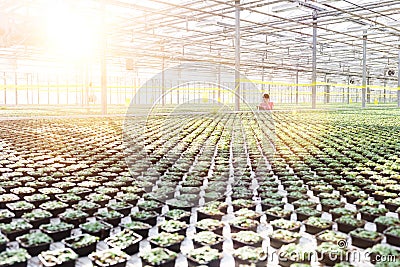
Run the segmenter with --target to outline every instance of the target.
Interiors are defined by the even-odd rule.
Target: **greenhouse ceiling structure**
[[[27,84],[53,83],[34,76],[39,70],[47,75],[58,69],[61,73],[72,72],[79,84],[89,84],[88,79],[104,89],[111,84],[110,78],[101,80],[101,76],[108,77],[129,71],[139,77],[150,77],[164,69],[185,62],[203,62],[234,67],[247,77],[259,82],[272,81],[290,84],[311,84],[312,107],[315,107],[317,87],[324,83],[357,86],[362,94],[360,100],[364,106],[370,93],[370,85],[390,92],[392,99],[396,100],[399,62],[400,18],[400,2],[393,0],[314,0],[253,0],[231,1],[209,0],[200,1],[160,0],[135,1],[103,0],[99,1],[25,0],[18,1],[4,0],[0,2],[0,34],[0,57],[5,83],[16,84],[7,80],[27,79]],[[23,72],[22,77],[12,77],[12,72]],[[65,70],[66,66],[72,66],[69,70]]]

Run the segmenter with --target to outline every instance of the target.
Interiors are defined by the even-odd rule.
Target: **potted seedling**
[[[55,198],[60,201],[68,204],[71,205],[78,203],[81,199],[81,197],[72,193],[66,193],[64,194],[59,194],[55,195]]]
[[[0,208],[6,208],[6,204],[15,202],[19,200],[20,199],[17,195],[13,194],[7,194],[9,193],[3,194],[5,193],[1,194],[0,195]]]
[[[18,235],[19,236],[25,234],[29,232],[29,230],[33,228],[33,226],[27,222],[22,220],[15,220],[11,222],[6,224],[2,223],[0,225],[0,230],[3,234],[7,236],[7,237],[10,241],[14,241]]]
[[[164,215],[167,220],[179,220],[188,224],[189,224],[190,220],[191,213],[188,211],[183,210],[179,209],[172,209],[165,213]]]
[[[217,250],[212,248],[208,246],[203,246],[205,247],[196,248],[192,250],[189,252],[187,257],[189,266],[197,266],[204,265],[212,267],[219,267],[220,265],[220,261],[222,257],[222,253]]]
[[[242,208],[234,213],[235,216],[239,217],[243,217],[255,220],[260,220],[260,217],[264,214],[246,208]]]
[[[80,210],[86,213],[90,216],[94,216],[92,215],[101,207],[99,204],[92,202],[84,200],[82,201],[80,201],[76,204],[72,205],[73,208],[79,210]]]
[[[65,211],[68,206],[69,205],[60,201],[47,201],[49,202],[45,202],[39,206],[41,209],[46,210],[52,213],[54,215],[52,216],[57,216],[63,212]]]
[[[274,199],[270,198],[265,198],[267,199],[262,199],[261,202],[262,210],[264,211],[273,207],[282,207],[286,204],[285,203],[279,200]]]
[[[389,211],[385,208],[381,208],[365,206],[359,210],[361,214],[361,218],[367,221],[373,222],[374,220],[380,216],[383,216]]]
[[[345,233],[349,233],[349,232],[354,230],[358,228],[363,228],[366,222],[363,220],[356,219],[356,218],[350,215],[346,215],[336,219],[335,222],[336,222],[338,226],[338,230]]]
[[[7,245],[7,244],[9,241],[7,237],[1,234],[0,235],[0,251],[4,251],[6,249]]]
[[[143,265],[156,266],[170,267],[174,267],[175,265],[175,261],[178,255],[176,252],[164,248],[158,247],[152,249],[151,250],[141,254],[142,262],[143,260]]]
[[[219,235],[222,235],[223,227],[224,227],[224,223],[218,220],[212,219],[204,219],[200,221],[199,221],[195,224],[196,230],[197,232],[206,231],[211,231]]]
[[[73,267],[75,266],[75,262],[78,258],[78,253],[77,255],[74,251],[69,248],[61,248],[63,249],[50,250],[41,252],[38,256],[39,259],[43,266],[48,267],[60,266],[67,267]]]
[[[142,237],[131,230],[127,229],[124,229],[124,230],[114,235],[109,237],[104,240],[107,245],[112,248],[118,248],[122,250],[128,254],[131,255],[139,252],[139,243],[142,239]]]
[[[237,199],[232,201],[233,210],[236,211],[240,209],[245,208],[253,210],[255,210],[256,206],[256,204],[253,200],[249,199]]]
[[[175,252],[180,252],[180,248],[181,244],[185,237],[182,235],[177,234],[179,233],[172,233],[162,232],[157,235],[153,236],[148,239],[150,243],[152,248],[157,247],[166,248]]]
[[[297,218],[299,221],[303,221],[307,219],[312,216],[314,217],[318,217],[321,216],[321,212],[313,208],[307,206],[303,206],[305,207],[300,207],[296,209],[295,210],[297,217]]]
[[[202,220],[208,218],[216,219],[217,220],[221,220],[225,213],[224,213],[219,209],[215,207],[209,206],[205,206],[203,207],[197,208],[197,220]]]
[[[26,249],[30,255],[35,256],[39,255],[42,251],[50,249],[50,245],[53,241],[51,237],[44,233],[40,232],[35,232],[33,233],[28,233],[18,237],[15,239],[18,241],[19,245]]]
[[[234,251],[233,256],[235,260],[235,266],[248,265],[262,266],[266,266],[267,258],[268,255],[265,252],[262,247],[243,246],[239,248]]]
[[[232,220],[229,223],[231,228],[231,232],[234,233],[236,233],[243,230],[257,231],[257,228],[259,224],[259,222],[255,220],[248,218],[240,216],[241,217],[236,217]]]
[[[0,212],[0,223],[10,223],[15,216],[16,215],[7,209],[1,209]]]
[[[309,264],[311,260],[312,254],[313,256],[313,251],[308,248],[303,246],[303,245],[292,243],[283,246],[279,249],[278,253],[279,257],[279,263],[281,266],[288,267],[295,263],[298,263]]]
[[[173,198],[175,199],[170,199],[166,201],[166,203],[170,209],[181,209],[185,211],[191,211],[193,205],[191,201],[181,199],[177,199]]]
[[[53,187],[44,187],[46,188],[42,188],[38,189],[38,192],[42,194],[45,194],[49,196],[51,200],[55,200],[55,195],[57,194],[61,194],[65,192],[62,189]]]
[[[156,225],[157,221],[158,213],[157,213],[154,211],[138,211],[140,212],[135,212],[130,215],[132,220],[134,221],[138,221],[149,224],[153,226]]]
[[[186,234],[186,230],[188,227],[188,225],[184,222],[179,221],[175,220],[167,220],[165,221],[164,221],[158,225],[159,231],[160,232],[177,233],[180,235],[184,235]]]
[[[132,222],[121,223],[120,226],[124,229],[128,229],[133,231],[138,234],[143,238],[149,237],[148,236],[149,231],[152,227],[152,226],[146,223],[145,223],[138,221],[130,221]]]
[[[74,194],[81,197],[85,197],[86,196],[92,192],[92,189],[83,187],[75,187],[70,189],[69,190],[68,188],[67,193]]]
[[[52,215],[50,212],[44,210],[38,209],[29,212],[22,215],[22,218],[33,226],[33,228],[39,228],[40,225],[45,224],[50,222],[50,217],[51,219]]]
[[[396,197],[398,198],[388,198],[384,200],[383,199],[383,203],[387,209],[388,209],[392,212],[395,212],[400,206],[400,197]]]
[[[350,192],[346,192],[345,195],[344,195],[347,201],[347,203],[351,203],[352,204],[356,201],[362,199],[366,199],[370,196],[368,194],[363,191],[348,191]]]
[[[372,231],[366,230],[361,228],[357,228],[349,233],[351,237],[352,241],[352,245],[362,248],[368,248],[373,246],[381,242],[383,238],[383,235],[379,233]]]
[[[341,244],[338,242],[343,242],[342,240],[346,241],[347,240],[347,236],[346,234],[330,230],[326,230],[324,231],[319,233],[315,236],[317,241],[318,246],[319,245],[324,242],[331,242],[335,244]]]
[[[102,207],[106,207],[105,206],[111,199],[111,197],[107,195],[98,193],[91,193],[84,198],[87,200],[98,204]]]
[[[352,204],[355,204],[358,209],[359,209],[364,206],[377,207],[381,204],[380,202],[372,199],[359,199]]]
[[[378,232],[383,233],[387,228],[391,226],[400,225],[400,220],[397,218],[384,216],[380,216],[374,220],[375,225],[376,224]]]
[[[123,214],[115,210],[102,210],[104,211],[99,211],[93,214],[95,215],[96,219],[104,221],[110,224],[115,227],[120,223],[122,218],[123,218]]]
[[[24,200],[35,205],[36,208],[40,206],[39,205],[45,202],[50,200],[50,197],[47,195],[38,193],[38,194],[29,195],[24,197]]]
[[[333,221],[334,220],[340,217],[348,215],[353,216],[355,216],[357,213],[357,211],[348,209],[343,207],[340,207],[329,210],[331,211],[328,212],[331,213],[332,217]]]
[[[0,266],[5,267],[26,267],[28,261],[31,257],[26,250],[27,249],[20,248],[19,249],[5,250],[3,250],[0,254]]]
[[[198,233],[193,236],[193,243],[195,248],[197,248],[205,246],[209,246],[222,252],[222,248],[224,240],[225,240],[223,236],[218,235],[213,232],[209,231],[203,231]]]
[[[269,222],[281,218],[289,220],[292,212],[288,210],[286,210],[280,207],[273,207],[269,209],[265,211],[265,212],[267,216],[267,222]]]
[[[299,232],[301,226],[301,222],[287,220],[282,218],[270,222],[273,228],[273,230],[281,229],[295,232]]]
[[[55,241],[59,241],[71,235],[71,231],[74,227],[74,225],[68,223],[62,222],[57,222],[59,223],[54,223],[44,224],[40,225],[39,229],[43,232],[47,234]]]
[[[6,207],[15,214],[15,216],[19,218],[25,213],[32,211],[35,207],[34,205],[28,202],[24,201],[16,201],[18,202],[8,203],[7,202]]]
[[[107,186],[109,187],[99,187],[94,190],[97,193],[103,194],[107,195],[111,197],[115,197],[119,190],[117,190],[119,189],[115,187],[111,187]]]
[[[98,237],[87,234],[81,234],[83,235],[73,236],[62,240],[62,241],[65,246],[72,249],[75,253],[77,253],[80,257],[89,255],[92,252],[96,250],[96,246],[99,239]]]
[[[292,191],[288,193],[286,197],[288,201],[288,203],[292,203],[300,199],[307,199],[308,197],[306,193],[304,193],[296,191]]]
[[[298,243],[299,240],[301,236],[299,233],[281,229],[279,229],[274,231],[269,235],[270,241],[270,245],[274,248],[279,248],[283,245],[291,243]]]
[[[80,210],[67,210],[59,215],[60,219],[65,222],[68,223],[72,224],[76,227],[80,226],[78,225],[84,223],[89,216],[90,215]]]
[[[112,229],[112,225],[102,221],[95,221],[91,222],[87,222],[83,224],[79,225],[80,229],[84,232],[82,233],[86,233],[99,237],[100,239],[104,239],[110,235],[110,230]]]
[[[114,248],[110,249],[108,249],[100,251],[92,252],[92,253],[88,255],[89,259],[96,265],[94,266],[105,267],[125,267],[127,262],[130,258],[130,256],[126,253],[118,249]]]
[[[316,234],[320,232],[325,230],[332,229],[333,223],[332,221],[318,217],[309,217],[308,219],[303,222],[304,223],[306,232],[310,233],[311,234]]]
[[[263,239],[260,235],[252,231],[243,231],[236,233],[232,233],[231,236],[233,243],[233,245],[234,249],[238,249],[240,247],[246,246],[261,247]]]
[[[320,204],[321,202],[322,210],[322,211],[329,212],[329,210],[339,207],[344,207],[345,205],[345,203],[340,201],[341,200],[335,199],[325,198],[327,199],[321,199]]]
[[[398,225],[394,226],[392,226],[387,229],[384,232],[385,237],[386,235],[386,239],[387,243],[398,247],[400,246],[400,226]]]
[[[117,211],[122,214],[123,214],[125,218],[127,216],[131,213],[131,209],[134,207],[130,204],[125,202],[119,201],[121,202],[116,202],[108,204],[107,207],[109,210],[113,210]]]
[[[391,257],[395,257],[396,261],[400,261],[400,251],[390,246],[383,244],[378,244],[371,247],[373,248],[368,248],[367,251],[369,254],[369,258],[371,263],[374,264],[381,261],[382,259]]]
[[[339,245],[334,243],[328,242],[322,242],[317,248],[316,250],[318,258],[319,261],[329,266],[332,266],[336,264],[341,262],[346,261],[346,259],[347,247]]]

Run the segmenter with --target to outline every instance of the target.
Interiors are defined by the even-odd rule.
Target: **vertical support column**
[[[165,60],[164,53],[163,53],[162,60],[162,67],[161,88],[162,104],[163,107],[165,104],[165,75],[164,71],[165,67]],[[164,45],[162,45],[161,50],[162,52],[164,52]]]
[[[371,103],[371,92],[370,83],[370,79],[369,72],[367,72],[367,85],[366,92],[367,90],[366,94],[367,92],[366,99],[367,103]]]
[[[367,61],[366,54],[367,36],[367,32],[365,29],[363,32],[363,68],[362,87],[362,100],[361,98],[362,103],[362,107],[365,108],[366,106],[366,59]]]
[[[221,82],[221,66],[219,62],[218,67],[218,76],[217,78],[218,86],[217,101],[220,102],[221,102],[221,85],[222,87]]]
[[[397,96],[397,107],[399,107],[400,109],[400,51],[399,49],[398,56],[398,81]],[[399,47],[400,49],[400,46]]]
[[[15,78],[14,76],[15,80],[15,105],[18,105],[18,87],[17,89],[18,85],[17,79],[18,80],[16,69],[15,72]]]
[[[300,72],[296,71],[296,83],[295,81],[296,85],[296,94],[295,92],[296,96],[295,94],[296,100],[295,100],[296,102],[296,106],[299,102],[299,73]]]
[[[240,110],[240,0],[235,0],[235,110],[238,111]]]
[[[4,85],[4,105],[8,104],[7,103],[7,88],[6,84],[7,86],[6,77],[6,72],[3,73]]]
[[[106,35],[105,28],[106,30],[105,23],[105,1],[103,1],[102,4],[102,23],[103,27],[102,39],[101,60],[100,59],[101,71],[101,106],[102,114],[105,115],[107,114],[107,79],[106,58],[106,45],[107,47],[106,40]]]
[[[29,104],[29,75],[30,74],[26,73],[26,104]],[[33,104],[32,102],[31,104]]]
[[[57,105],[61,104],[60,103],[60,90],[59,86],[60,86],[58,73],[57,75],[56,81],[57,85]],[[67,99],[68,97],[68,89],[66,89],[67,91]]]
[[[350,104],[350,86],[349,88],[350,80],[350,76],[348,76],[347,85],[348,83],[347,92],[347,104]]]
[[[386,103],[386,97],[387,91],[386,89],[387,85],[387,81],[386,74],[385,72],[384,81],[383,96],[383,103]]]
[[[85,90],[84,95],[82,100],[82,104],[88,107],[89,103],[89,77],[88,68],[88,64],[86,64],[85,67]]]
[[[317,11],[314,10],[313,13],[313,31],[312,56],[312,108],[315,109],[316,107],[316,68],[317,60],[316,56],[317,50]]]

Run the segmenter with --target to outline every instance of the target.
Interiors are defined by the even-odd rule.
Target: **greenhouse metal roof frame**
[[[385,70],[398,68],[398,56],[400,33],[400,2],[395,0],[319,0],[315,1],[297,0],[240,0],[240,71],[251,77],[257,77],[273,75],[284,81],[294,81],[297,73],[314,82],[326,74],[333,80],[343,80],[343,77],[355,77],[362,78],[367,76],[371,78],[395,82],[397,77],[384,75]],[[85,14],[92,17],[105,16],[106,52],[107,59],[120,58],[134,58],[136,68],[160,69],[165,61],[164,67],[186,61],[202,61],[234,66],[237,55],[235,48],[235,1],[209,0],[202,1],[162,0],[132,1],[125,0],[79,1],[65,1],[71,3]],[[35,28],[18,27],[18,22],[22,25],[35,25],[42,8],[49,0],[21,1],[2,0],[0,6],[9,19],[18,21],[3,34],[0,56],[41,61],[57,61],[57,56],[45,55],[42,38]],[[313,44],[313,32],[317,32],[315,42]],[[315,80],[313,76],[313,65],[315,69]],[[365,40],[365,30],[367,30],[367,40]],[[105,4],[105,12],[101,7]],[[312,19],[317,13],[317,19]],[[100,55],[96,60],[100,62]],[[364,58],[364,46],[366,51]]]

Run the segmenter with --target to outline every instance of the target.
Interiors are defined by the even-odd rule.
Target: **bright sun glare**
[[[50,47],[50,51],[62,55],[65,59],[82,60],[92,56],[99,42],[100,31],[99,20],[93,17],[87,16],[78,10],[73,10],[72,8],[60,1],[51,1],[48,6],[47,15],[47,35]]]

